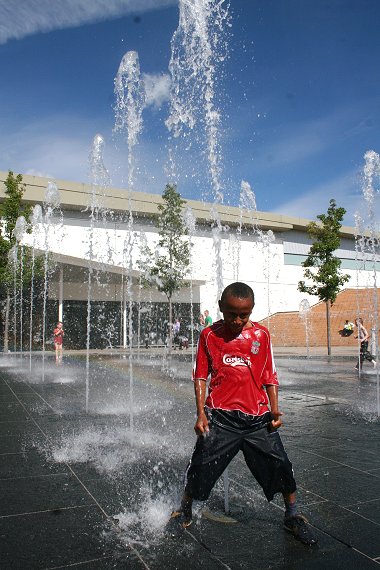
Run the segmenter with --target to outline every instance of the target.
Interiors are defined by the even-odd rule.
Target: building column
[[[59,294],[58,317],[58,321],[63,322],[63,267],[61,264],[60,268],[59,281]]]
[[[127,346],[127,312],[126,299],[126,295],[125,280],[123,275],[122,278],[122,335],[123,341],[122,343],[124,350]]]

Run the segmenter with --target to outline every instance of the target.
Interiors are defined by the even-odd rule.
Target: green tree
[[[11,295],[14,284],[14,272],[12,269],[12,263],[9,258],[12,250],[16,244],[16,238],[15,231],[17,219],[23,215],[28,224],[31,211],[31,207],[21,203],[25,192],[26,188],[22,181],[22,174],[15,175],[9,170],[6,181],[4,182],[6,199],[0,204],[0,294],[3,307],[4,319],[4,351],[8,351],[8,332],[10,303]],[[23,266],[26,270],[25,277],[25,281],[28,281],[28,272],[29,265],[26,261],[30,254],[25,248],[22,255],[24,255]],[[13,263],[18,262],[18,260],[13,260]]]
[[[158,205],[159,213],[155,218],[159,237],[155,254],[147,246],[143,248],[139,265],[142,272],[142,283],[147,286],[156,286],[158,290],[166,295],[169,307],[169,350],[172,344],[172,324],[173,320],[172,309],[172,298],[175,292],[179,291],[186,284],[185,279],[190,263],[190,246],[188,240],[183,239],[188,232],[182,217],[182,209],[185,202],[177,191],[175,185],[167,184],[162,196],[164,202]]]
[[[303,281],[298,282],[298,290],[302,292],[318,296],[321,301],[325,302],[326,306],[327,337],[328,355],[331,355],[330,306],[334,303],[341,288],[349,279],[349,275],[340,273],[341,260],[333,254],[340,247],[340,229],[342,225],[342,220],[346,211],[343,207],[337,207],[335,200],[331,198],[327,214],[321,214],[317,216],[318,222],[313,221],[309,223],[307,231],[309,236],[315,241],[310,248],[309,253],[306,259],[302,264],[304,268],[304,277],[312,282],[310,286]]]

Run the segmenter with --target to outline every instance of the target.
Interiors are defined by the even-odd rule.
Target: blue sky
[[[380,151],[380,43],[379,39],[380,3],[375,0],[231,0],[226,35],[228,58],[217,66],[214,103],[220,111],[221,177],[225,203],[238,204],[241,180],[247,180],[256,194],[257,209],[313,219],[327,208],[330,197],[348,210],[344,222],[353,226],[355,212],[362,202],[363,155],[368,150]],[[138,51],[141,71],[155,88],[143,113],[143,129],[134,153],[138,167],[135,188],[161,194],[167,179],[165,169],[168,153],[168,68],[172,36],[178,25],[178,0],[13,0],[0,0],[0,169],[83,182],[89,181],[88,157],[93,138],[98,132],[104,137],[106,148],[104,158],[114,186],[126,186],[126,148],[113,136],[115,96],[114,81],[123,54],[132,49]],[[198,146],[199,139],[195,136],[191,148],[184,144],[179,169],[178,189],[185,198],[199,199],[210,196],[210,179]]]

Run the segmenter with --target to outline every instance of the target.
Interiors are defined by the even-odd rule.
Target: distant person
[[[181,334],[181,319],[177,318],[173,326],[173,332],[174,340],[173,338],[174,349],[177,344],[180,350],[189,348],[189,340],[185,335]]]
[[[175,349],[177,345],[181,348],[180,337],[181,323],[180,318],[176,318],[176,319],[172,327],[173,341],[173,348]]]
[[[55,355],[56,366],[62,364],[63,340],[64,334],[65,334],[63,328],[63,324],[60,320],[56,326],[53,333],[54,337]]]
[[[282,423],[282,414],[278,405],[278,378],[272,355],[272,350],[269,331],[263,326],[249,319],[254,305],[254,293],[246,283],[237,282],[229,285],[223,292],[218,305],[224,318],[202,331],[199,341],[193,375],[197,414],[194,430],[197,435],[197,441],[186,472],[185,486],[180,507],[171,514],[171,522],[185,528],[192,524],[192,500],[206,501],[214,485],[237,453],[241,450],[252,474],[262,488],[267,500],[272,501],[276,493],[282,493],[285,505],[284,528],[307,546],[317,543],[316,536],[305,518],[298,510],[296,502],[296,487],[292,467],[277,431]],[[210,379],[207,391],[207,380],[210,375]]]
[[[198,329],[200,333],[205,327],[205,318],[203,314],[202,313],[199,315],[199,319]]]
[[[213,321],[211,316],[210,315],[208,310],[206,310],[204,311],[205,321],[205,328],[206,328],[212,325]]]
[[[360,352],[359,359],[355,367],[358,371],[360,363],[360,368],[362,367],[364,360],[371,362],[375,368],[377,364],[375,358],[368,350],[368,343],[369,335],[365,327],[364,327],[362,318],[356,319],[356,323],[358,330],[358,334],[354,337],[359,339],[360,343]]]
[[[189,338],[183,335],[178,335],[178,337],[179,349],[182,350],[183,348],[188,349],[189,347]]]
[[[175,321],[174,325],[173,323],[173,332],[174,336],[179,335],[181,326],[181,323],[180,318],[178,318]]]
[[[350,336],[354,331],[354,323],[350,322],[351,321],[346,320],[342,330],[338,332],[340,332],[341,336],[346,337]]]

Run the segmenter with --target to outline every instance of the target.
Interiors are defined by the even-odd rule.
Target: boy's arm
[[[282,414],[279,410],[278,405],[278,380],[273,358],[273,351],[270,339],[269,332],[267,332],[268,335],[267,340],[268,344],[267,345],[268,356],[265,369],[263,375],[264,384],[269,401],[271,414],[272,415],[271,424],[273,429],[279,428],[282,424],[281,418]]]
[[[273,428],[275,429],[279,428],[282,424],[281,416],[284,415],[279,411],[278,404],[278,385],[266,385],[266,389],[270,405],[271,413],[273,418],[271,422]]]
[[[194,381],[194,386],[196,402],[197,416],[196,425],[195,423],[194,429],[197,435],[201,435],[206,432],[206,434],[209,430],[207,417],[204,410],[204,406],[206,398],[206,380],[195,378]]]
[[[205,340],[205,331],[202,331],[198,344],[195,364],[193,370],[193,377],[195,396],[196,401],[197,419],[194,428],[195,431],[198,436],[208,432],[209,430],[207,417],[204,410],[207,392],[207,380],[210,370],[210,365],[208,353]]]

